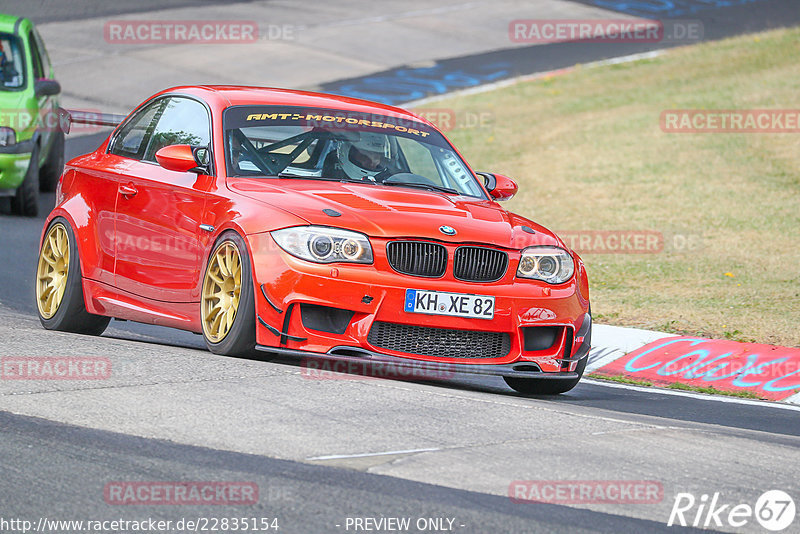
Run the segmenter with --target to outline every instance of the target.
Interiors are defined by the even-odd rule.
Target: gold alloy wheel
[[[203,321],[203,330],[208,340],[214,343],[222,341],[229,332],[234,322],[240,301],[242,275],[241,268],[241,257],[235,244],[227,240],[216,249],[209,261],[204,280],[201,305]]]
[[[36,293],[38,309],[42,317],[49,319],[55,315],[62,301],[66,288],[69,268],[70,254],[69,238],[65,226],[60,223],[55,223],[49,230],[42,244],[37,271]]]

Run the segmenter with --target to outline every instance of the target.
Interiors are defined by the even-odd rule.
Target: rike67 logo
[[[773,532],[783,531],[793,524],[796,516],[796,506],[791,496],[782,490],[770,490],[762,494],[756,501],[754,507],[747,503],[726,503],[719,491],[710,496],[704,493],[698,500],[692,493],[677,493],[667,525],[671,526],[675,525],[710,528],[727,526],[737,528],[742,528],[756,520],[763,528]]]

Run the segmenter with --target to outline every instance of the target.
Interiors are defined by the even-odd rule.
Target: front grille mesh
[[[492,282],[501,279],[505,274],[508,264],[508,255],[504,252],[492,249],[480,247],[465,247],[457,248],[454,257],[454,277],[460,280],[474,282]]]
[[[505,357],[510,351],[510,334],[504,333],[447,329],[416,326],[376,321],[371,328],[367,341],[374,346],[394,351],[425,356],[447,358],[465,358],[480,359]]]
[[[425,277],[440,277],[445,274],[447,263],[447,252],[444,246],[439,244],[421,241],[394,241],[387,244],[387,257],[391,267],[400,273]]]

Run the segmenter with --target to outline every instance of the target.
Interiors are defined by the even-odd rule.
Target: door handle
[[[124,196],[128,197],[136,195],[138,191],[131,183],[126,185],[120,185],[118,191]]]

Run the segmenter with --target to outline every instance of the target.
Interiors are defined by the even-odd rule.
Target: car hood
[[[283,179],[228,178],[228,187],[233,191],[249,198],[292,213],[312,224],[331,226],[362,232],[372,237],[392,238],[399,237],[415,237],[462,243],[485,243],[500,247],[518,249],[534,245],[565,246],[552,232],[539,225],[505,210],[495,202],[464,196],[456,196],[397,186],[388,187],[375,185],[315,180]],[[450,237],[439,229],[443,226],[451,226],[457,233]]]

